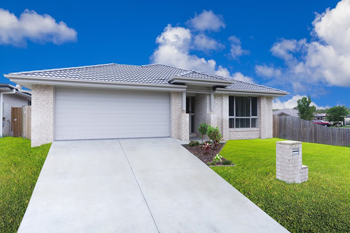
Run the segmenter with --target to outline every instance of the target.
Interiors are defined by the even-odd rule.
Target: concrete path
[[[135,139],[113,140],[69,141],[53,143],[38,180],[28,207],[18,232],[167,232],[270,232],[288,232],[280,225],[204,164],[175,141],[175,139]]]

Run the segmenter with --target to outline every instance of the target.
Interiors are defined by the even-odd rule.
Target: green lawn
[[[233,161],[238,166],[232,167],[215,167],[212,169],[221,176],[278,222],[291,232],[350,232],[350,147],[333,146],[310,143],[303,143],[303,164],[309,166],[309,181],[301,184],[287,184],[275,178],[276,173],[275,166],[276,159],[275,154],[276,142],[283,139],[257,139],[255,140],[242,140],[228,141],[221,153],[222,156]]]
[[[5,137],[0,139],[0,232],[17,232],[17,230],[24,214],[30,199],[33,190],[41,169],[49,150],[51,144],[47,144],[40,147],[32,148],[30,146],[30,140],[19,138]]]

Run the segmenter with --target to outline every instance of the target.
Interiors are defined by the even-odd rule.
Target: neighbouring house
[[[7,136],[22,136],[22,117],[18,118],[15,114],[18,113],[13,111],[13,108],[21,108],[31,104],[31,94],[27,91],[21,89],[21,87],[15,87],[9,84],[0,84],[0,119],[2,119],[2,126],[0,132],[0,137]],[[17,129],[18,128],[18,133],[13,129]],[[22,116],[20,111],[20,116]]]
[[[283,109],[277,110],[273,112],[273,115],[282,116],[288,116],[299,117],[298,112],[298,110],[294,109],[287,108]]]
[[[348,116],[344,118],[344,125],[349,126],[350,126],[350,115],[346,115]]]
[[[314,120],[326,120],[327,116],[327,114],[325,113],[318,113],[320,114],[315,114],[314,116]]]
[[[32,147],[58,140],[102,139],[119,138],[170,137],[182,140],[189,140],[190,136],[199,136],[198,129],[199,124],[205,122],[214,126],[218,126],[223,135],[223,140],[234,139],[272,138],[272,101],[273,97],[286,96],[287,92],[265,86],[239,81],[205,73],[158,64],[145,65],[141,66],[115,64],[110,64],[58,69],[13,73],[5,75],[10,80],[32,90]]]

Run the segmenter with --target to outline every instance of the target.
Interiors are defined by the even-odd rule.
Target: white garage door
[[[130,138],[155,137],[168,137],[170,134],[170,100],[169,93],[164,92],[126,91],[103,89],[86,89],[56,88],[55,117],[55,140],[85,139]]]

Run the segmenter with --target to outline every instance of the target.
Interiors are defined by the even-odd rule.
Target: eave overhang
[[[195,86],[209,86],[213,87],[215,86],[219,86],[226,87],[236,82],[233,80],[216,80],[191,78],[187,77],[182,77],[176,76],[169,80],[169,83],[174,84],[197,85]]]
[[[263,96],[280,97],[285,96],[289,94],[288,92],[276,92],[270,91],[272,92],[263,91],[245,90],[230,89],[224,88],[216,88],[215,93],[222,94],[230,94],[240,96]]]
[[[21,75],[13,75],[9,74],[7,75],[3,75],[11,81],[19,84],[27,88],[31,89],[32,85],[37,85],[35,84],[44,85],[62,86],[81,87],[105,88],[118,89],[138,89],[149,90],[170,91],[177,91],[179,92],[186,91],[186,85],[168,85],[156,84],[140,83],[136,83],[124,82],[126,83],[111,81],[85,80],[79,79],[72,79],[52,77],[25,76]]]

